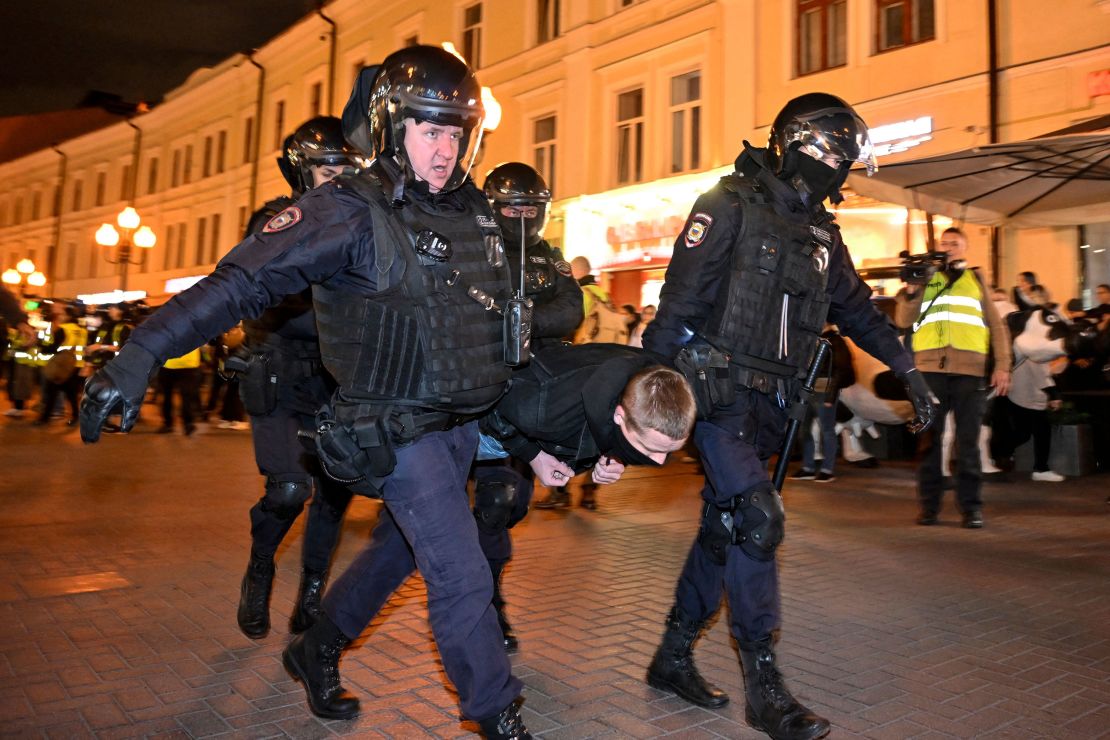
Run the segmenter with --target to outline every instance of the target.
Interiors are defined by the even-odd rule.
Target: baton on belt
[[[822,338],[817,341],[817,348],[802,385],[798,398],[792,406],[783,444],[780,450],[772,481],[776,490],[781,492],[786,475],[789,458],[799,428],[805,416],[809,398],[813,395],[815,382],[821,366],[830,349],[830,342],[826,339]]]

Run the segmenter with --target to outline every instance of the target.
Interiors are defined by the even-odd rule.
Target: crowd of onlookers
[[[112,358],[129,339],[132,329],[153,311],[144,301],[93,306],[73,301],[49,300],[29,303],[28,323],[34,332],[19,331],[0,322],[0,374],[10,405],[3,415],[17,419],[30,418],[33,425],[42,426],[61,416],[70,427],[76,424],[81,391],[86,378]],[[169,360],[152,381],[153,392],[146,400],[159,406],[162,413],[161,433],[173,432],[178,418],[186,435],[194,433],[199,421],[210,421],[219,428],[239,430],[249,429],[234,378],[229,380],[219,371],[229,349],[222,339],[180,357]]]

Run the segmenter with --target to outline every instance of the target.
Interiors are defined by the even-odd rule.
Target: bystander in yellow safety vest
[[[947,347],[988,355],[990,342],[989,331],[985,322],[982,304],[983,296],[980,285],[972,270],[964,270],[950,287],[948,275],[939,271],[926,286],[921,305],[921,312],[913,327],[912,349],[916,352]]]

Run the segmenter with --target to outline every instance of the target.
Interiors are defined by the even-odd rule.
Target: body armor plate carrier
[[[730,355],[730,374],[736,384],[765,392],[791,393],[794,382],[806,371],[826,319],[830,303],[826,291],[830,250],[839,233],[831,224],[824,227],[788,220],[776,213],[754,179],[731,175],[722,178],[723,190],[738,202],[742,215],[742,229],[732,253],[729,278],[723,285],[703,335],[710,343]]]
[[[338,382],[343,400],[373,406],[376,402],[458,414],[481,413],[501,396],[511,370],[503,362],[501,317],[466,294],[469,288],[477,288],[492,296],[505,296],[509,283],[504,260],[495,268],[487,257],[489,240],[501,238],[483,197],[467,185],[457,195],[465,202],[465,213],[422,209],[418,203],[406,203],[400,211],[391,209],[378,181],[363,175],[340,179],[340,185],[359,192],[367,201],[373,216],[378,292],[369,295],[344,288],[312,287],[323,362]],[[417,230],[430,229],[450,243],[452,254],[447,261],[433,265],[420,258],[413,245]],[[404,273],[396,285],[387,284],[394,259],[404,261]]]

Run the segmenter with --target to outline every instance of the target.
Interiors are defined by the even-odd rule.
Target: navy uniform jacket
[[[730,275],[733,246],[741,233],[742,212],[735,199],[726,194],[719,183],[696,200],[688,222],[676,242],[662,289],[656,318],[644,331],[643,346],[671,364],[682,346],[705,327],[716,301],[723,300],[723,279]],[[831,299],[828,321],[835,324],[862,349],[886,364],[898,374],[913,369],[913,360],[883,315],[870,301],[872,290],[856,273],[846,246],[837,238],[829,256],[827,292]],[[747,147],[736,160],[737,171],[756,178],[780,216],[800,222],[810,222],[807,208],[796,191],[761,166],[763,150]],[[704,238],[691,249],[686,246],[686,235],[695,213],[712,218]],[[818,204],[812,213],[825,216],[824,208]],[[836,228],[835,224],[829,223],[821,228]]]
[[[313,284],[347,288],[365,294],[374,294],[377,284],[371,213],[365,201],[352,190],[331,182],[309,191],[294,204],[270,221],[261,233],[250,236],[231,250],[219,263],[213,273],[167,303],[133,332],[131,340],[121,353],[122,359],[129,348],[142,348],[160,362],[205,344],[244,318],[257,318],[267,307],[277,304],[284,296],[299,293]],[[461,211],[465,204],[458,191],[441,195],[429,195],[423,182],[405,190],[409,198],[429,200]],[[404,260],[395,260],[389,271],[389,283],[396,284],[402,276]],[[474,188],[470,182],[462,187]]]
[[[654,357],[636,348],[613,344],[597,343],[593,344],[553,346],[538,352],[527,366],[514,372],[510,390],[480,425],[483,432],[498,439],[506,452],[524,461],[532,461],[541,450],[571,466],[578,473],[591,468],[605,451],[611,449],[618,430],[612,416],[629,379],[642,369],[659,364]]]

